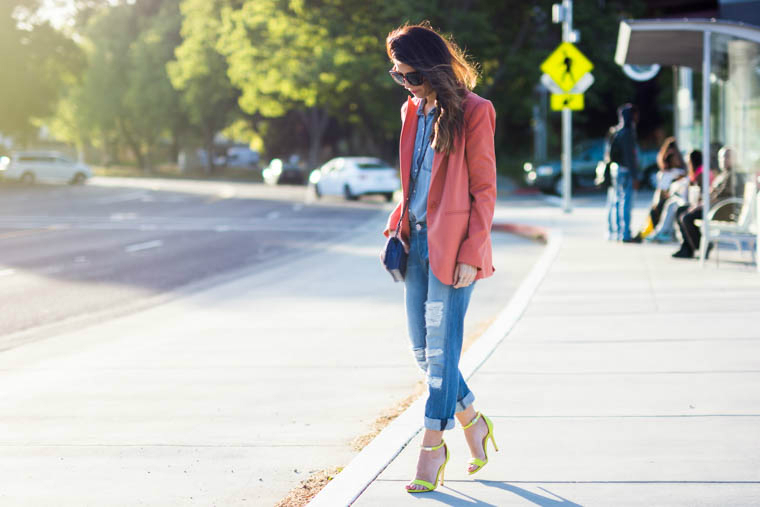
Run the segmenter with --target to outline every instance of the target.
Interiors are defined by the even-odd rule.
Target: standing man
[[[613,135],[610,147],[610,159],[612,163],[616,197],[614,211],[614,219],[617,226],[617,239],[627,243],[632,241],[630,230],[634,184],[638,187],[638,175],[639,171],[636,126],[638,112],[634,105],[626,104],[618,109],[619,122]]]

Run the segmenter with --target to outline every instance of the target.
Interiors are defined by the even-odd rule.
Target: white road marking
[[[217,192],[217,196],[222,199],[226,199],[234,197],[237,193],[234,187],[230,186],[224,186]]]
[[[219,226],[215,226],[214,229],[217,232],[227,232],[231,230],[231,227],[228,225],[217,225]]]
[[[137,213],[131,212],[125,212],[123,213],[115,213],[110,215],[110,220],[112,221],[133,220],[137,218]]]
[[[124,248],[126,253],[132,253],[144,250],[161,247],[163,246],[163,241],[159,240],[152,241],[130,245]]]
[[[143,190],[138,192],[133,192],[100,198],[94,201],[98,204],[109,204],[113,203],[129,201],[134,200],[144,200],[146,194]]]
[[[0,277],[9,276],[15,274],[15,270],[10,268],[6,269],[4,269],[0,270]]]
[[[267,212],[266,218],[271,220],[276,219],[280,217],[280,212],[276,211],[272,211],[268,213]]]

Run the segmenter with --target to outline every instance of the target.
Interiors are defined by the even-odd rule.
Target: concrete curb
[[[308,506],[313,507],[331,507],[351,505],[398,455],[422,428],[425,400],[424,396],[418,399],[408,408],[385,428],[321,491],[312,499]],[[560,231],[516,224],[501,223],[493,225],[493,230],[508,232],[543,241],[548,244],[538,261],[521,284],[513,297],[494,322],[478,340],[464,353],[460,361],[460,369],[465,379],[469,379],[491,355],[499,344],[503,341],[523,314],[535,292],[558,254],[562,241],[562,235]]]
[[[496,223],[492,225],[492,230],[514,234],[523,237],[539,241],[548,244],[550,231],[542,227],[521,224],[509,223]]]

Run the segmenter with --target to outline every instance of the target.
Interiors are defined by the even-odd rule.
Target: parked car
[[[85,164],[74,161],[56,152],[16,152],[9,158],[5,156],[0,164],[0,171],[4,179],[17,180],[27,184],[38,182],[61,183],[82,184],[92,176],[92,170]]]
[[[387,201],[392,201],[394,192],[400,188],[400,181],[397,170],[381,159],[369,157],[339,157],[330,160],[319,168],[312,171],[309,177],[309,182],[318,198],[324,195],[342,195],[348,200],[355,200],[363,195],[378,194],[384,196]]]
[[[304,175],[304,171],[297,165],[285,162],[278,158],[276,158],[270,161],[269,165],[262,170],[262,177],[265,183],[273,185],[289,183],[292,184],[304,184],[306,179]]]
[[[574,189],[595,187],[596,168],[599,161],[604,159],[605,142],[603,138],[589,140],[576,144],[573,150],[571,167],[572,185]],[[552,160],[541,163],[526,162],[523,167],[526,174],[526,183],[546,193],[561,195],[562,191],[562,166],[560,160]],[[657,150],[640,151],[639,153],[643,184],[655,188],[657,168],[656,163]]]
[[[224,163],[225,167],[240,168],[255,168],[259,162],[259,153],[247,147],[241,146],[233,146],[228,148]]]

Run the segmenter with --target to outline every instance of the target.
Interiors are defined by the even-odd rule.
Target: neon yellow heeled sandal
[[[481,470],[488,462],[487,445],[488,438],[490,438],[494,447],[497,452],[499,450],[494,438],[493,423],[488,417],[478,412],[475,418],[463,428],[464,431],[472,426],[482,417],[486,423],[489,431],[483,439],[482,443],[485,456],[484,460],[476,458],[471,458],[467,463],[478,467],[467,472],[471,475]]]
[[[440,485],[444,485],[444,473],[445,467],[449,460],[450,455],[448,449],[443,439],[439,445],[432,447],[420,447],[424,451],[436,451],[443,447],[445,450],[445,460],[441,466],[438,469],[435,480],[433,483],[419,479],[414,479],[406,488],[407,493],[423,493],[433,491],[435,490],[440,480]],[[427,489],[409,489],[409,485],[419,485],[424,487]]]

